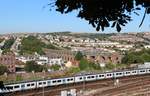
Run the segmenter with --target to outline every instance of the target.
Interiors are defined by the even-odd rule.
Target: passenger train
[[[149,74],[150,72],[150,68],[147,68],[143,69],[139,69],[127,70],[121,71],[109,72],[96,74],[90,75],[92,74],[86,75],[74,76],[65,78],[51,79],[44,80],[34,81],[24,82],[16,84],[13,84],[5,85],[6,88],[9,88],[9,90],[0,90],[0,93],[3,93],[12,92],[26,90],[38,88],[44,87],[48,87],[53,86],[67,84],[75,83],[84,82],[93,81],[111,78],[115,78],[127,76],[140,75],[145,74]]]

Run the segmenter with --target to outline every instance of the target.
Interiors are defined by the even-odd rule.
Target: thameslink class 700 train
[[[32,89],[44,87],[56,86],[58,85],[69,84],[73,83],[86,82],[90,81],[99,80],[111,78],[114,78],[126,76],[131,76],[136,75],[149,74],[150,72],[150,68],[145,68],[143,69],[139,69],[127,70],[121,71],[109,72],[96,74],[90,75],[92,74],[88,75],[84,75],[69,77],[64,78],[52,79],[43,80],[35,81],[24,82],[20,83],[14,84],[5,85],[6,89],[4,90],[0,90],[0,93],[5,93],[19,91],[27,90]]]

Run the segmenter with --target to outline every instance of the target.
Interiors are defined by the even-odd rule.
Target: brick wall
[[[16,63],[15,56],[14,54],[8,54],[4,55],[1,55],[0,58],[0,64],[1,64],[7,67],[10,73],[11,72],[15,72],[16,71],[15,64]]]

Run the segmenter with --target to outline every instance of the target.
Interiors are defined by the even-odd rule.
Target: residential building
[[[0,64],[1,64],[7,67],[10,73],[11,72],[15,72],[16,71],[16,67],[15,66],[16,62],[15,55],[11,53],[6,53],[8,54],[2,55],[0,57]]]

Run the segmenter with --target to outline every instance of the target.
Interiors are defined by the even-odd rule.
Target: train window
[[[51,81],[54,83],[56,83],[56,81]]]
[[[87,79],[88,77],[88,79],[92,77],[88,76]]]
[[[31,86],[34,86],[34,83],[32,83]]]
[[[14,88],[19,88],[19,84],[18,86],[14,86]]]
[[[46,82],[43,82],[43,84],[46,84]]]
[[[12,86],[8,86],[5,88],[12,90],[13,90],[13,87]]]
[[[113,74],[107,74],[107,76],[111,76]]]
[[[122,75],[122,73],[116,73],[116,75]]]
[[[82,78],[83,77],[78,78],[81,80]]]
[[[94,78],[94,76],[91,76],[91,78]]]
[[[141,70],[140,72],[145,72],[145,70]]]
[[[61,80],[56,81],[59,82],[61,82]]]
[[[30,85],[31,84],[27,84],[28,88]]]
[[[99,75],[99,77],[104,77],[104,75]]]
[[[136,71],[131,72],[134,73],[136,73]]]
[[[72,81],[73,79],[72,77],[71,79],[67,79],[67,81]]]
[[[126,74],[129,74],[131,72],[126,72]]]
[[[42,85],[42,82],[39,82],[39,85]]]

